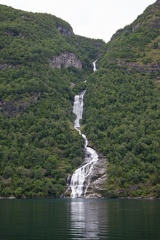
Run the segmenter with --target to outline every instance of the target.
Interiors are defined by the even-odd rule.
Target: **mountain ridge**
[[[0,28],[1,36],[0,49],[1,53],[0,58],[0,118],[1,122],[0,135],[1,142],[0,151],[0,196],[5,197],[14,196],[18,198],[51,197],[60,197],[66,188],[66,178],[83,162],[83,140],[73,128],[74,115],[72,109],[74,95],[86,89],[84,115],[82,127],[89,140],[91,146],[97,150],[103,158],[107,158],[107,180],[103,188],[102,195],[108,197],[160,197],[160,158],[159,149],[160,143],[159,138],[160,96],[159,92],[160,32],[159,25],[160,1],[156,1],[155,4],[149,6],[133,23],[116,33],[110,42],[105,43],[101,40],[91,39],[75,35],[71,26],[63,20],[49,14],[31,13],[0,5]],[[97,59],[97,71],[93,73],[92,62]],[[76,68],[76,61],[81,67]]]
[[[97,151],[103,153],[107,158],[109,163],[107,167],[108,181],[106,184],[106,196],[111,197],[159,197],[159,162],[160,158],[159,149],[160,144],[159,139],[159,119],[160,115],[159,108],[160,104],[159,93],[160,88],[159,84],[160,40],[160,30],[159,26],[160,18],[160,5],[158,0],[157,2],[151,5],[131,24],[118,32],[118,35],[113,37],[111,41],[105,45],[102,56],[98,62],[98,71],[90,79],[87,86],[86,99],[86,109],[84,116],[85,131],[89,140]],[[138,23],[145,18],[143,26]]]

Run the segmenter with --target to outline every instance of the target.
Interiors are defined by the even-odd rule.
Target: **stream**
[[[84,89],[84,91],[74,97],[73,112],[75,114],[76,118],[74,122],[74,127],[84,139],[84,153],[85,153],[83,165],[76,169],[71,178],[70,184],[71,194],[71,198],[75,198],[86,197],[86,195],[90,182],[92,174],[94,168],[94,164],[98,161],[98,156],[95,150],[90,147],[88,147],[88,141],[86,135],[81,133],[80,126],[80,120],[82,119],[83,111],[83,98],[85,94],[86,91]]]

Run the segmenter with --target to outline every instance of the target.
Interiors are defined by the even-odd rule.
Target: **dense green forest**
[[[83,151],[83,141],[79,134],[74,130],[73,125],[74,117],[72,113],[72,108],[74,95],[86,87],[84,81],[86,77],[92,70],[92,61],[100,54],[100,49],[105,43],[100,40],[94,40],[74,35],[73,31],[69,24],[62,20],[47,14],[35,14],[17,10],[6,6],[0,5],[0,70],[0,159],[0,196],[32,197],[58,197],[66,190],[66,179],[69,174],[82,163]],[[59,69],[50,67],[50,59],[54,56],[64,52],[72,52],[79,58],[82,63],[83,68],[81,70],[73,67]]]
[[[70,25],[63,20],[48,14],[30,13],[14,9],[0,4],[0,116],[0,196],[5,197],[13,196],[18,197],[60,197],[65,190],[67,176],[82,163],[83,155],[83,140],[73,127],[74,116],[72,110],[74,95],[87,88],[84,100],[85,104],[83,124],[82,128],[92,146],[107,159],[107,181],[104,187],[106,197],[160,197],[160,80],[159,76],[160,66],[160,4],[158,0],[156,3],[150,6],[130,25],[117,31],[110,41],[106,44],[101,40],[90,39],[75,35]],[[59,56],[63,53],[72,53],[82,63],[82,69],[72,66],[59,68],[51,66],[52,58]],[[98,71],[92,72],[92,62],[98,58],[97,65]]]
[[[146,197],[153,196],[160,197],[160,100],[160,24],[160,2],[158,1],[150,6],[130,25],[120,30],[113,36],[111,41],[105,46],[104,55],[100,58],[98,71],[90,77],[85,98],[85,103],[86,109],[84,115],[84,130],[93,146],[107,157],[108,161],[107,171],[108,173],[108,180],[106,184],[106,196],[113,197],[121,196],[142,197]]]

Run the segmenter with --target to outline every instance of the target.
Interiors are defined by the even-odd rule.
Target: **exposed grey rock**
[[[40,91],[39,93],[35,93],[32,95],[27,99],[23,100],[23,99],[8,101],[9,102],[2,100],[4,99],[0,100],[0,113],[1,111],[3,115],[4,114],[9,117],[15,117],[20,111],[21,113],[24,112],[26,109],[26,107],[35,103],[38,101],[41,95]]]
[[[59,68],[63,67],[66,68],[70,67],[74,67],[78,69],[82,69],[82,64],[78,57],[73,53],[69,52],[64,52],[57,56],[54,56],[50,61],[50,66],[53,68]]]
[[[107,172],[106,174],[107,166],[107,160],[104,158],[100,158],[99,156],[99,159],[94,166],[94,168],[92,174],[87,177],[89,178],[86,178],[86,182],[83,184],[88,184],[87,189],[87,190],[82,197],[83,198],[102,198],[104,194],[105,188],[105,184],[107,180]],[[71,175],[69,175],[67,179],[67,183],[68,187],[66,191],[60,196],[63,198],[69,198],[71,195],[71,188],[69,187],[71,178]]]
[[[16,197],[15,196],[12,196],[8,197],[0,197],[0,199],[16,199]]]
[[[140,24],[139,23],[137,24],[132,26],[132,32],[134,32],[139,28]]]
[[[2,71],[9,68],[14,67],[12,65],[6,64],[0,64],[0,70],[2,70]]]
[[[63,26],[59,25],[58,24],[57,28],[61,34],[65,36],[70,37],[74,34],[72,29],[68,29]]]
[[[106,171],[107,167],[107,162],[105,158],[99,158],[99,159],[94,166],[94,169],[92,175],[90,177],[89,185],[85,194],[85,198],[101,198],[105,189],[105,184],[107,179],[107,175]]]

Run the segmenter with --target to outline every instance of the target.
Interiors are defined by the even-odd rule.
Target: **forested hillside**
[[[96,151],[107,159],[107,169],[108,177],[105,186],[105,197],[160,197],[160,65],[160,1],[157,0],[155,4],[151,5],[130,25],[117,31],[107,44],[100,40],[90,39],[75,35],[70,25],[63,20],[49,14],[31,13],[14,9],[0,4],[0,197],[59,197],[65,191],[67,176],[82,163],[83,153],[83,139],[73,127],[74,116],[72,110],[74,95],[85,89],[83,123],[82,129],[86,134],[90,144]],[[97,72],[92,71],[92,62],[97,59]]]
[[[74,117],[72,113],[72,107],[74,95],[83,89],[85,84],[86,75],[92,71],[92,61],[99,56],[99,50],[105,44],[100,40],[94,40],[74,35],[73,31],[70,25],[64,21],[54,16],[46,14],[35,14],[17,10],[6,6],[0,5],[0,196],[33,197],[58,197],[63,193],[66,188],[66,180],[68,175],[81,164],[83,152],[83,143],[82,139],[73,127],[73,123]]]
[[[98,61],[98,71],[90,77],[90,80],[87,86],[85,101],[84,130],[93,146],[107,157],[108,161],[108,181],[106,185],[106,196],[113,197],[121,196],[142,197],[149,197],[151,196],[160,197],[160,2],[158,1],[150,6],[130,25],[117,31],[110,42],[105,47],[104,54]]]

